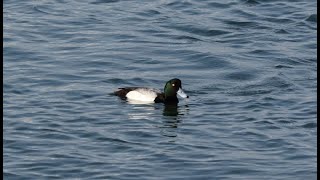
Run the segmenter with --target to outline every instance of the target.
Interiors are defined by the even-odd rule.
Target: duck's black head
[[[165,100],[167,102],[179,102],[177,96],[176,96],[177,94],[183,98],[188,98],[189,96],[184,92],[182,88],[181,81],[180,79],[175,78],[170,80],[166,83],[166,84],[164,88]]]

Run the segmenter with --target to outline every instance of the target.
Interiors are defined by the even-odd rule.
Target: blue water
[[[313,0],[306,1],[244,0],[211,1],[207,0],[131,0],[98,0],[80,1],[76,0],[28,1],[5,0],[3,12],[4,99],[3,132],[3,174],[4,179],[174,179],[316,179],[317,121],[316,98],[317,86],[317,34],[317,2]],[[167,107],[162,104],[131,104],[111,94],[117,87],[134,86],[143,86],[163,89],[165,82],[173,78],[181,79],[183,88],[190,97],[187,101],[181,99],[178,107]]]

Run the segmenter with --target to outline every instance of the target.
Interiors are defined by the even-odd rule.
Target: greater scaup
[[[156,89],[151,88],[139,87],[133,87],[117,88],[119,89],[113,93],[123,99],[133,100],[136,101],[160,103],[171,104],[178,103],[179,101],[176,95],[178,94],[180,97],[185,98],[189,98],[189,96],[182,90],[181,81],[181,80],[180,80],[176,78],[169,80],[166,84],[164,88],[164,92],[162,92]]]

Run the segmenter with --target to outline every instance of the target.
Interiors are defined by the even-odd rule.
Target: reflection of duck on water
[[[188,109],[188,105],[180,106],[180,112],[179,109],[178,104],[166,104],[164,107],[163,111],[163,115],[166,116],[173,116],[184,115],[183,111],[189,110]],[[181,108],[183,109],[181,112]],[[185,108],[182,108],[183,107]]]
[[[166,105],[164,106],[163,115],[166,116],[177,116],[178,114],[178,108],[177,104],[169,104],[171,105]]]
[[[181,107],[180,106],[179,108],[177,104],[172,104],[168,105],[168,104],[164,106],[163,113],[164,118],[162,124],[161,129],[161,133],[163,136],[170,137],[177,137],[178,135],[177,130],[178,132],[178,126],[181,121],[181,116],[183,116],[185,114],[181,112],[181,108],[185,110],[187,110]],[[187,105],[184,107],[188,107]],[[180,111],[179,109],[180,107]]]

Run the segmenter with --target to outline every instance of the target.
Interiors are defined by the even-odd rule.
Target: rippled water
[[[175,0],[139,1],[113,0],[66,1],[62,0],[49,1],[43,0],[23,1],[5,0],[3,12],[4,94],[3,139],[4,179],[196,179],[316,179],[317,120],[316,100],[317,70],[317,24],[316,1],[235,0],[221,1],[197,0]],[[129,86],[144,86],[162,89],[166,81],[175,77],[181,79],[183,87],[190,97],[189,101],[181,100],[178,107],[166,107],[162,104],[130,104],[110,94],[118,87]]]

